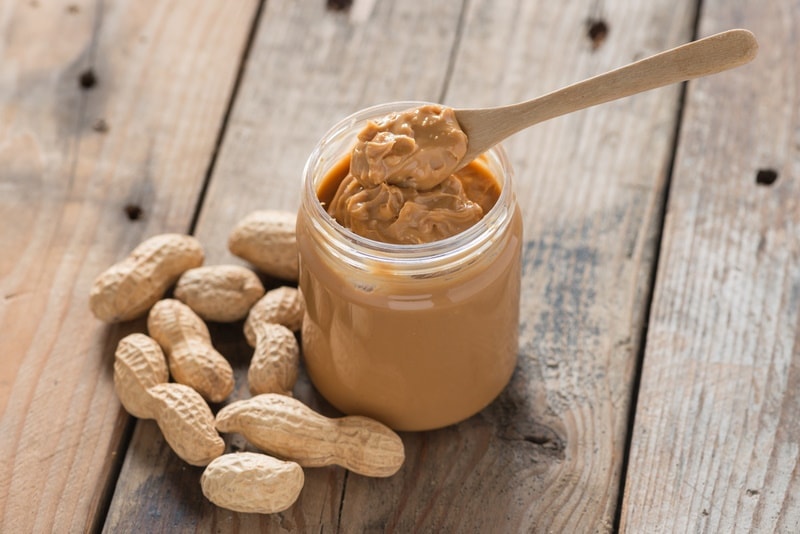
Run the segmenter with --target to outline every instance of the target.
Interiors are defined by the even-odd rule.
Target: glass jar
[[[476,224],[451,238],[420,245],[387,244],[364,238],[339,225],[325,210],[317,197],[317,187],[330,170],[352,150],[357,134],[369,120],[423,104],[419,102],[395,102],[362,110],[336,124],[320,141],[306,163],[297,223],[297,237],[300,259],[299,284],[307,304],[301,337],[305,364],[314,387],[333,405],[344,413],[370,416],[397,430],[425,430],[446,426],[468,418],[489,404],[508,383],[517,361],[522,232],[521,217],[512,188],[512,171],[504,150],[498,145],[481,158],[502,189],[497,203]]]

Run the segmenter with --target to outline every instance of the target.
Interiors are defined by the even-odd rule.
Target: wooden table
[[[7,0],[0,5],[0,409],[0,532],[255,532],[672,532],[800,532],[800,127],[800,2],[789,0],[584,0],[346,1],[302,0],[173,1]],[[516,170],[516,192],[524,213],[525,236],[519,364],[510,385],[492,405],[464,423],[434,432],[402,434],[408,457],[400,473],[388,479],[369,479],[334,468],[309,469],[301,499],[285,513],[268,516],[234,514],[211,505],[199,491],[200,468],[187,466],[168,449],[153,421],[136,421],[121,409],[111,381],[114,346],[123,335],[146,329],[142,319],[110,328],[88,312],[87,298],[92,279],[149,235],[189,231],[204,243],[208,264],[237,262],[226,250],[227,234],[241,217],[258,208],[297,209],[301,168],[316,140],[339,118],[368,105],[395,100],[429,100],[456,106],[496,105],[526,99],[678,44],[733,27],[749,27],[761,42],[760,56],[746,67],[680,86],[669,87],[557,119],[516,135],[505,144]],[[239,370],[238,396],[246,395],[241,374],[250,355],[238,325],[211,325],[214,342]],[[296,397],[331,413],[305,379],[297,385]]]

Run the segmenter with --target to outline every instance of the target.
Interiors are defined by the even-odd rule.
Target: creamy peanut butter
[[[358,135],[351,165],[351,173],[361,186],[367,188],[385,183],[425,191],[437,186],[451,175],[467,151],[467,136],[461,129],[451,108],[430,104],[391,114],[369,123]]]
[[[459,233],[475,224],[493,207],[500,193],[500,188],[495,179],[487,171],[483,162],[476,160],[454,174],[449,176],[430,190],[422,191],[412,187],[403,187],[382,183],[373,187],[363,187],[347,169],[348,156],[322,181],[318,194],[328,212],[342,225],[360,235],[377,241],[399,244],[416,244],[436,241]]]
[[[494,148],[453,175],[452,168],[434,178],[428,175],[447,167],[442,161],[460,161],[459,148],[446,148],[435,162],[422,153],[434,130],[389,130],[413,139],[422,163],[417,168],[403,158],[408,140],[402,140],[387,149],[371,124],[361,129],[365,115],[346,130],[333,127],[338,136],[322,142],[307,165],[302,206],[297,220],[297,240],[300,257],[300,284],[306,304],[302,335],[305,366],[316,389],[343,413],[371,416],[399,430],[426,430],[459,422],[482,409],[502,391],[516,366],[521,266],[522,222],[510,185],[509,168],[503,152]],[[431,123],[448,124],[448,113],[433,105]],[[357,161],[367,152],[383,161],[368,161],[365,175]],[[363,134],[354,152],[347,138],[349,132]],[[399,122],[426,121],[418,114]],[[355,239],[344,227],[368,239]],[[421,168],[429,169],[419,174],[407,172]],[[443,140],[441,146],[451,147],[451,140]],[[400,248],[390,244],[414,245]]]
[[[415,244],[436,241],[459,233],[473,225],[493,206],[500,189],[493,180],[486,180],[472,168],[452,173],[466,152],[467,138],[459,126],[452,109],[436,105],[425,105],[402,112],[392,113],[376,121],[370,121],[358,135],[358,140],[353,150],[347,176],[337,180],[337,190],[331,199],[324,199],[328,211],[340,224],[360,235],[378,241],[399,244]]]

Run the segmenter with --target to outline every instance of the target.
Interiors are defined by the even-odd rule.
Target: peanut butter
[[[364,237],[382,242],[400,244],[415,244],[431,242],[455,235],[472,226],[495,204],[500,193],[500,188],[495,179],[486,173],[485,164],[478,161],[471,163],[456,174],[450,175],[430,190],[421,191],[413,187],[403,187],[382,183],[376,186],[364,188],[342,164],[337,166],[338,173],[331,173],[322,181],[318,195],[330,214],[343,226]],[[331,198],[324,194],[333,188],[337,191]],[[350,161],[346,156],[343,163]]]
[[[383,242],[399,244],[415,244],[436,241],[459,233],[475,224],[493,205],[499,195],[499,186],[472,167],[453,175],[454,170],[467,150],[467,139],[457,122],[452,109],[434,105],[426,105],[401,112],[393,113],[376,121],[370,121],[359,134],[349,165],[349,173],[336,181],[337,189],[332,198],[324,198],[329,213],[343,226],[364,237]]]
[[[368,123],[366,127],[358,134],[351,165],[351,173],[361,186],[367,188],[385,183],[425,191],[433,188],[449,177],[466,152],[467,148],[467,136],[461,129],[451,108],[430,104],[399,112],[395,112]]]
[[[509,168],[502,149],[494,148],[454,175],[451,168],[442,179],[394,171],[407,164],[396,158],[372,167],[380,169],[378,175],[358,180],[359,156],[346,136],[371,131],[373,127],[360,128],[361,121],[344,121],[332,130],[338,137],[323,140],[306,167],[305,188],[297,225],[297,239],[300,256],[300,285],[307,305],[302,334],[304,360],[311,380],[322,395],[343,413],[371,416],[398,430],[425,430],[457,423],[482,409],[504,389],[516,365],[521,265],[522,222],[510,185]],[[446,149],[441,159],[460,161],[457,149]],[[377,136],[365,135],[358,143],[371,143]],[[434,115],[447,119],[436,105]],[[385,155],[393,152],[364,148]],[[425,167],[445,168],[437,163]]]

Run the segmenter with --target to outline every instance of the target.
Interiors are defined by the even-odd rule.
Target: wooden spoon
[[[701,39],[660,53],[525,102],[501,107],[478,109],[455,109],[456,118],[468,138],[467,153],[456,168],[462,167],[490,148],[514,133],[533,125],[568,113],[674,83],[716,73],[745,64],[755,57],[758,47],[755,37],[749,30],[734,29]]]

